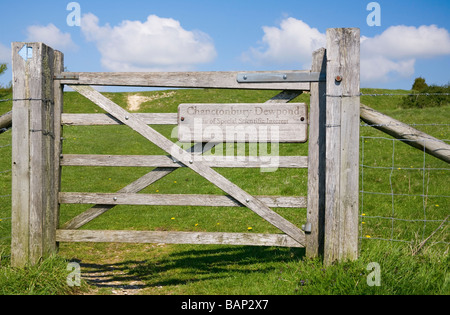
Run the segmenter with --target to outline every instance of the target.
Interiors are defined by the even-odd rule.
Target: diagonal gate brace
[[[262,202],[249,194],[214,170],[200,162],[195,161],[193,155],[187,152],[146,124],[145,122],[129,113],[121,107],[110,100],[91,87],[82,85],[70,87],[95,103],[124,124],[130,127],[169,154],[234,198],[299,243],[305,245],[305,235],[303,231],[293,224],[272,210]]]

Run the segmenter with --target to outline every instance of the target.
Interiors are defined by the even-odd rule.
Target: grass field
[[[324,267],[320,260],[305,259],[303,249],[249,247],[148,244],[60,244],[59,255],[47,260],[40,266],[17,271],[9,267],[11,216],[10,194],[11,190],[11,130],[0,136],[0,197],[0,215],[0,294],[247,294],[449,294],[448,223],[438,230],[441,221],[450,214],[448,164],[401,143],[370,127],[361,128],[361,166],[360,257],[359,261]],[[82,229],[139,230],[274,233],[279,231],[246,208],[196,207],[160,207],[118,206],[87,225]],[[99,154],[160,155],[164,152],[125,126],[64,127],[64,154]],[[139,92],[142,102],[136,112],[175,112],[180,103],[214,103],[264,102],[278,93],[272,91],[197,90]],[[275,172],[261,173],[259,169],[216,169],[251,194],[268,195],[305,196],[307,191],[307,171],[280,169]],[[152,170],[144,168],[63,167],[62,192],[115,192]],[[361,102],[405,123],[418,124],[417,128],[439,139],[450,139],[449,114],[450,106],[422,109],[400,109],[402,96],[363,96]],[[142,191],[149,194],[224,194],[219,189],[188,169],[180,169]],[[96,113],[102,110],[78,94],[69,92],[65,96],[65,113]],[[81,287],[67,287],[67,262],[79,262],[85,279]],[[300,227],[306,220],[306,209],[273,209]],[[61,210],[61,225],[87,209],[87,205],[62,205]],[[380,263],[382,286],[368,286],[367,281],[370,271],[367,267],[370,262]],[[280,155],[307,155],[307,144],[280,144]],[[104,93],[113,101],[126,108],[129,96],[137,93]],[[364,94],[409,93],[404,91],[365,89]],[[172,133],[173,126],[153,126],[168,138]],[[10,110],[11,103],[0,103],[0,114]],[[309,103],[309,95],[305,94],[294,101]],[[434,232],[433,236],[413,255],[423,241]]]

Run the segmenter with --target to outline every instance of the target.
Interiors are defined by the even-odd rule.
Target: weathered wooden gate
[[[13,43],[14,106],[13,111],[12,266],[34,263],[56,251],[58,242],[109,242],[248,245],[270,246],[306,247],[307,256],[323,255],[327,263],[339,260],[356,259],[358,238],[359,96],[359,29],[328,29],[327,34],[327,48],[314,52],[312,70],[302,71],[246,72],[123,73],[84,73],[64,72],[63,54],[40,43]],[[284,109],[286,115],[295,115],[291,126],[288,118],[277,122],[284,133],[279,139],[294,142],[309,141],[309,156],[278,157],[278,167],[308,168],[308,197],[253,196],[215,171],[213,167],[264,167],[262,160],[206,161],[201,156],[204,149],[203,141],[191,133],[187,134],[195,144],[187,152],[148,125],[173,124],[182,127],[197,127],[192,122],[204,104],[180,105],[179,114],[131,114],[95,90],[91,86],[117,86],[283,90],[281,94],[263,104],[234,104],[229,112],[233,114],[235,110],[271,113],[276,109]],[[100,231],[78,230],[82,226],[116,206],[116,205],[169,205],[230,206],[246,207],[279,229],[282,234],[226,233],[154,231]],[[122,156],[62,155],[61,129],[63,125],[104,125],[121,124],[131,128],[166,152],[170,156]],[[151,172],[114,194],[84,193],[60,193],[60,173],[63,166],[134,166],[157,167]],[[224,191],[228,196],[194,195],[147,195],[138,192],[181,167],[187,167]],[[65,84],[69,86],[105,110],[109,114],[63,114],[63,88]],[[97,205],[60,226],[59,217],[59,204],[77,203]],[[302,229],[273,211],[271,207],[307,208],[307,219]],[[284,105],[305,91],[310,91],[311,97],[309,117],[301,104]],[[215,113],[218,105],[209,105],[201,113]],[[248,126],[258,125],[256,119],[247,119]],[[180,140],[186,141],[186,133],[180,132]],[[257,135],[254,141],[269,141]],[[247,138],[240,141],[252,141]]]

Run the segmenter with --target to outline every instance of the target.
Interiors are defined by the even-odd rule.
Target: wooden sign
[[[262,142],[299,143],[307,141],[307,128],[308,124],[307,109],[307,105],[303,103],[275,103],[265,104],[250,103],[248,104],[180,104],[178,110],[178,138],[180,142]]]

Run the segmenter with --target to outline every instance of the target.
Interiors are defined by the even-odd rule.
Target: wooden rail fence
[[[327,29],[327,47],[314,52],[312,69],[304,71],[244,72],[123,73],[96,73],[64,72],[63,54],[41,43],[12,43],[14,92],[13,96],[12,217],[12,266],[23,266],[36,263],[56,251],[58,242],[111,242],[243,245],[305,247],[308,257],[323,256],[326,263],[356,259],[358,254],[359,134],[359,29]],[[227,107],[230,113],[239,108],[240,112],[255,110],[269,115],[277,110],[284,111],[286,118],[278,127],[288,129],[279,136],[287,142],[308,141],[308,156],[279,157],[278,168],[308,168],[308,196],[252,196],[237,185],[215,171],[215,167],[253,168],[264,166],[264,161],[247,157],[241,159],[212,161],[202,158],[207,146],[194,136],[192,149],[185,151],[148,125],[163,124],[196,127],[192,121],[198,113],[211,113],[225,104],[198,104],[198,110],[180,106],[183,114],[131,114],[90,86],[127,86],[154,87],[283,90],[280,94],[263,104],[232,104],[235,108]],[[245,207],[257,214],[280,230],[280,234],[227,233],[154,231],[98,231],[78,230],[82,226],[118,205],[180,205]],[[61,129],[66,125],[106,125],[117,124],[128,126],[166,152],[169,156],[149,156],[62,155]],[[67,166],[108,166],[155,167],[152,171],[115,193],[60,193],[61,168]],[[201,195],[151,195],[138,193],[153,183],[182,167],[191,169],[225,192],[225,196]],[[63,114],[63,88],[66,84],[104,110],[108,114]],[[59,206],[68,203],[96,205],[66,223],[59,223]],[[272,210],[271,207],[307,208],[307,222],[290,222]],[[288,103],[305,91],[309,91],[311,95],[309,114],[303,104]],[[250,120],[247,127],[252,128],[257,122]],[[249,137],[237,141],[250,142]],[[269,141],[256,137],[254,141]]]

